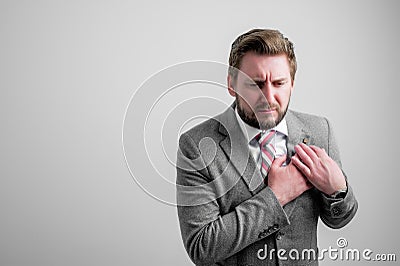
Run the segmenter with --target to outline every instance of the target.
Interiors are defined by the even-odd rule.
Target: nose
[[[270,103],[274,102],[274,94],[273,87],[269,82],[265,82],[262,88],[260,88],[263,96],[268,103]]]

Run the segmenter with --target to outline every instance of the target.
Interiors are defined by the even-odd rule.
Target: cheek
[[[251,98],[250,100],[248,96],[243,96],[245,97],[240,97],[240,100],[242,108],[249,109],[252,104]]]
[[[260,90],[241,90],[240,92],[239,90],[239,95],[246,101],[248,105],[253,105],[259,101],[262,96],[262,94]]]
[[[291,95],[291,91],[290,89],[286,89],[281,91],[275,95],[275,99],[282,105],[287,105],[287,104],[289,101]]]

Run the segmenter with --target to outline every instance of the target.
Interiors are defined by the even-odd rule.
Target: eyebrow
[[[279,82],[286,81],[289,79],[285,77],[279,77],[281,78],[274,79],[273,82]],[[249,82],[250,81],[257,82],[265,82],[267,81],[259,78],[250,78]]]
[[[278,78],[272,81],[275,82],[279,82],[286,81],[289,79],[285,77],[281,77],[283,78]]]

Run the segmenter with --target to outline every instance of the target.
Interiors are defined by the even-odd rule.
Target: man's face
[[[236,98],[236,102],[239,114],[243,121],[256,128],[263,129],[269,129],[274,127],[282,120],[286,113],[293,88],[293,83],[291,79],[290,72],[289,63],[286,55],[260,55],[253,52],[249,52],[244,55],[236,81],[235,81],[228,75],[228,85],[229,93]]]

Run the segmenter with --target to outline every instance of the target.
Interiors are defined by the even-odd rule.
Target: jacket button
[[[263,232],[260,232],[258,236],[258,238],[263,238],[267,236],[267,233]]]
[[[278,232],[276,236],[276,240],[281,240],[282,239],[282,235],[283,236],[286,234],[282,232]]]
[[[339,216],[341,213],[341,209],[338,207],[333,207],[332,210],[333,216]]]

